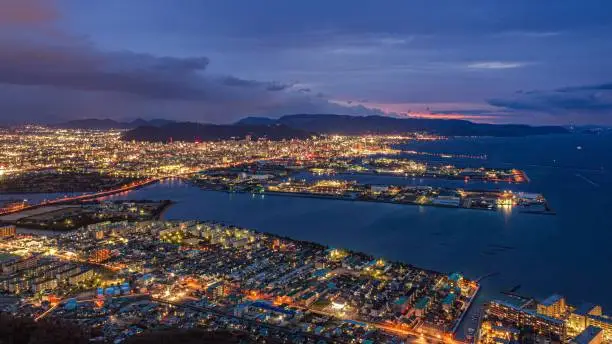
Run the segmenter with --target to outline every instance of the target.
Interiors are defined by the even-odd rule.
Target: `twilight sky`
[[[0,122],[42,121],[47,122],[81,118],[162,118],[221,123],[232,122],[247,115],[272,116],[300,113],[374,114],[444,118],[463,118],[481,122],[545,124],[612,124],[612,2],[607,0],[471,0],[179,0],[0,0]]]

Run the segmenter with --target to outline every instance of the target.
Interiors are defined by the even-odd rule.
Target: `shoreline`
[[[80,202],[94,200],[120,193],[138,189],[159,182],[161,179],[148,179],[137,182],[137,183],[115,189],[102,191],[95,193],[86,193],[79,195],[69,197],[54,199],[12,210],[6,210],[0,213],[2,216],[21,212],[22,211],[34,209],[52,205],[70,204],[72,202],[77,202],[76,205]]]
[[[206,221],[194,220],[198,223],[213,225],[217,225],[227,228],[245,229],[254,233],[260,234],[272,239],[279,239],[284,240],[309,247],[318,250],[328,250],[333,248],[332,246],[315,241],[295,239],[291,237],[251,228],[246,228],[219,221]],[[454,335],[465,316],[468,312],[473,301],[476,297],[480,289],[480,285],[476,280],[469,278],[465,279],[474,284],[475,289],[468,302],[468,306],[465,307],[452,325],[452,330],[440,331],[446,335],[454,336]],[[448,276],[451,272],[444,272],[420,267],[416,265],[400,260],[389,260],[385,259],[386,263],[411,269],[415,269],[431,275],[435,278],[440,278],[444,276]],[[380,258],[379,256],[361,251],[340,248],[350,254],[365,260],[371,261]],[[396,333],[389,330],[385,325],[378,329],[387,333]],[[181,223],[188,220],[164,220],[164,222],[175,223]],[[416,335],[418,328],[414,328],[406,331],[414,332],[411,334]],[[129,221],[128,225],[137,223],[143,221]],[[33,234],[36,235],[45,236],[45,234]],[[363,321],[361,320],[350,319],[356,321]],[[371,323],[377,326],[379,324]]]
[[[57,228],[35,224],[36,223],[19,223],[19,220],[15,221],[4,221],[0,220],[0,224],[4,224],[13,225],[19,228],[26,230],[46,231],[60,233],[65,233],[78,230],[89,225],[105,222],[116,222],[125,221],[134,222],[152,220],[159,220],[164,212],[172,205],[176,202],[169,200],[162,200],[158,201],[148,200],[127,200],[123,201],[112,201],[117,204],[124,203],[149,204],[157,203],[158,207],[153,211],[149,217],[140,219],[136,218],[130,218],[126,219],[118,215],[110,218],[107,218],[102,221],[88,221],[74,228]],[[90,204],[99,204],[99,202],[93,201],[74,204],[80,206]],[[69,206],[70,204],[65,205]]]
[[[370,176],[393,177],[407,179],[426,179],[431,180],[454,181],[460,181],[467,180],[482,183],[493,183],[495,184],[500,183],[512,185],[519,185],[528,184],[530,180],[525,172],[521,170],[521,175],[526,179],[522,182],[505,180],[502,179],[498,180],[494,180],[478,177],[447,176],[438,176],[434,174],[428,174],[416,175],[396,173],[369,171],[341,171],[331,174],[327,174],[323,173],[318,175],[334,176],[332,175],[347,175]]]
[[[285,197],[311,198],[315,199],[336,200],[363,202],[380,203],[400,205],[417,206],[434,207],[438,208],[457,209],[477,210],[495,212],[503,212],[503,209],[499,208],[494,208],[490,209],[486,208],[466,207],[431,203],[421,204],[410,202],[397,202],[390,200],[379,200],[354,198],[349,196],[320,194],[297,192],[267,191],[260,193],[255,193],[247,191],[236,191],[220,190],[209,188],[196,184],[202,191],[222,192],[230,194],[235,193],[258,195],[264,195]],[[517,212],[526,214],[543,215],[556,215],[556,212],[549,210],[545,211],[529,210],[523,207],[517,206]]]

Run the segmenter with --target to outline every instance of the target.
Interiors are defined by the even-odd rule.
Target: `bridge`
[[[250,159],[242,161],[230,163],[222,163],[200,168],[194,168],[188,171],[166,176],[150,178],[135,182],[113,189],[92,193],[69,197],[58,198],[53,200],[49,200],[33,205],[8,209],[0,209],[0,216],[21,212],[51,205],[57,205],[83,201],[91,200],[133,190],[168,179],[189,176],[204,171],[212,169],[225,168],[233,167],[251,163],[262,160],[258,158],[256,159]],[[275,158],[267,158],[270,159],[277,159]]]

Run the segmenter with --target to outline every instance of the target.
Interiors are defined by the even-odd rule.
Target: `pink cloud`
[[[476,108],[487,109],[493,109],[486,104],[476,103],[454,103],[450,102],[440,103],[388,103],[368,102],[333,100],[334,103],[342,105],[354,105],[363,106],[369,109],[378,110],[390,116],[414,118],[435,119],[451,119],[468,120],[476,122],[492,122],[499,119],[499,116],[491,114],[467,114],[462,113],[461,109],[472,109]]]

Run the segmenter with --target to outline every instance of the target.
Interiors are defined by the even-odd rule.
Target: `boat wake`
[[[600,187],[600,185],[599,184],[584,176],[582,174],[576,173],[575,175],[580,178],[587,182],[588,183],[596,187]]]

